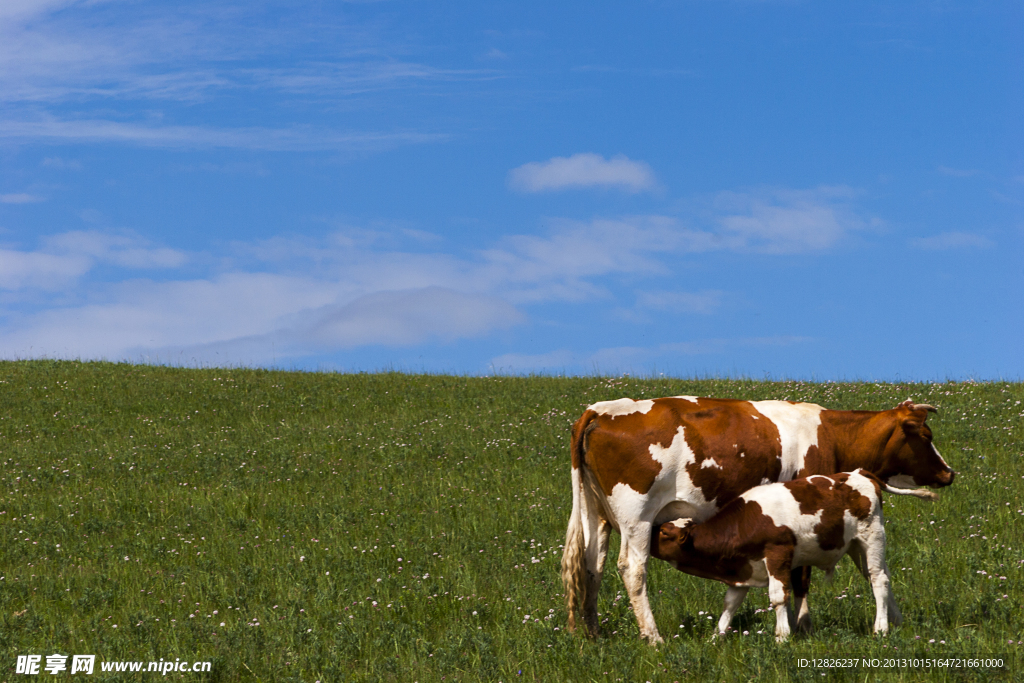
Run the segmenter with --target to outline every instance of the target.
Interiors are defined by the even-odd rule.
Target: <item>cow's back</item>
[[[585,464],[606,496],[611,496],[617,487],[627,487],[629,496],[638,495],[646,508],[667,506],[658,519],[688,516],[703,520],[748,489],[761,484],[791,478],[803,467],[804,456],[811,446],[816,446],[819,406],[781,401],[754,402],[738,400],[682,397],[641,400],[623,399],[592,404],[577,425]]]

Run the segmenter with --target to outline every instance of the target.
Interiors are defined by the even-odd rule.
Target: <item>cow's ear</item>
[[[923,416],[919,416],[915,414],[912,414],[904,419],[902,424],[903,431],[907,434],[919,434],[924,426],[925,419]]]

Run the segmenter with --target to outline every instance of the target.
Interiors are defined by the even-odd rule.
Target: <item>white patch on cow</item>
[[[672,398],[685,400],[689,401],[693,403],[698,403],[698,398],[693,396],[676,396]]]
[[[778,481],[790,481],[804,466],[805,456],[809,448],[818,444],[817,437],[822,407],[815,404],[803,403],[792,404],[786,401],[752,401],[751,405],[761,414],[773,422],[778,430],[782,448],[782,467]]]
[[[718,511],[713,501],[707,501],[699,488],[695,486],[685,467],[696,461],[696,457],[684,439],[684,429],[681,425],[671,443],[666,448],[657,443],[649,446],[651,457],[662,465],[661,469],[648,492],[643,495],[622,482],[615,484],[607,500],[609,508],[616,521],[612,523],[618,528],[618,523],[635,524],[647,521],[658,523],[681,517],[704,521]]]
[[[771,481],[767,478],[762,478],[760,485],[763,486],[771,483]]]
[[[646,494],[642,494],[623,483],[616,483],[607,499],[607,504],[612,514],[613,520],[609,520],[622,535],[623,531],[620,524],[625,524],[633,526],[647,519],[651,519],[651,515],[644,515],[647,509],[651,491]],[[632,528],[626,531],[631,532]]]
[[[774,483],[753,488],[742,494],[740,498],[749,502],[757,502],[761,509],[762,513],[769,517],[776,526],[784,526],[792,529],[797,538],[809,535],[813,536],[813,529],[821,520],[822,510],[812,515],[805,515],[800,512],[800,506],[790,490],[783,483]]]
[[[613,417],[637,413],[646,414],[654,407],[654,400],[650,399],[637,401],[629,398],[622,398],[616,400],[599,402],[591,405],[589,409],[594,411],[599,414]]]
[[[708,458],[701,462],[701,468],[715,467],[719,469],[722,469],[721,465],[716,461],[712,458]]]
[[[745,453],[740,451],[739,456],[741,458],[745,457]]]
[[[714,502],[706,499],[701,489],[695,486],[686,468],[690,464],[696,462],[696,457],[684,438],[684,427],[680,426],[670,444],[666,448],[657,443],[649,446],[651,457],[662,465],[662,469],[656,478],[649,495],[657,494],[656,504],[658,512],[670,503],[677,516],[694,517],[698,522],[706,520],[718,510]]]
[[[746,581],[736,583],[737,586],[760,587],[764,587],[768,586],[768,575],[766,561],[763,559],[749,561],[749,565],[751,569],[751,575]]]

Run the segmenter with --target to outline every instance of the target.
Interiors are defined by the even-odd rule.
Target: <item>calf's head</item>
[[[885,449],[883,468],[876,474],[884,481],[893,487],[910,488],[915,486],[944,487],[953,483],[955,473],[943,459],[932,442],[932,433],[925,421],[929,412],[937,412],[935,407],[924,404],[916,404],[908,400],[895,409],[897,424]]]
[[[687,547],[690,536],[690,527],[694,522],[690,519],[679,519],[672,522],[666,522],[652,528],[651,537],[651,556],[667,561],[677,566],[687,563],[688,558]]]

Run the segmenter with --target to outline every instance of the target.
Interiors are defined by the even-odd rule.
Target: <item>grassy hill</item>
[[[102,673],[100,661],[211,661],[210,673],[169,674],[183,680],[334,681],[519,681],[821,680],[821,671],[797,668],[798,658],[970,654],[1012,657],[1009,672],[966,670],[933,676],[941,681],[1013,678],[1024,635],[1021,609],[1024,550],[1024,385],[1007,383],[876,384],[622,378],[466,377],[397,374],[325,374],[39,361],[0,363],[0,647],[0,679],[15,680],[16,655],[95,654],[97,679],[131,680],[133,675]],[[891,496],[886,505],[894,592],[907,621],[884,639],[869,634],[875,610],[869,587],[849,561],[842,562],[830,586],[817,575],[811,598],[818,633],[777,647],[765,589],[754,589],[733,625],[746,633],[711,643],[725,588],[651,562],[652,607],[667,644],[657,650],[641,643],[615,565],[618,535],[614,535],[600,606],[605,635],[591,642],[567,633],[558,569],[570,505],[568,428],[588,403],[623,396],[643,398],[675,394],[806,400],[834,408],[887,409],[908,397],[940,407],[930,419],[939,449],[960,475],[936,505]],[[877,670],[829,673],[828,680],[875,678]],[[891,680],[919,680],[920,668],[884,673]]]

